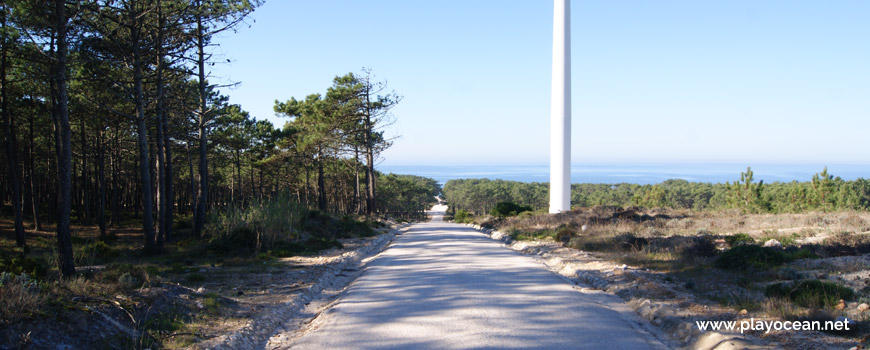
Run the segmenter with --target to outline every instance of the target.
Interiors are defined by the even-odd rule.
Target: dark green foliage
[[[778,283],[770,285],[766,287],[764,293],[766,297],[777,298],[785,298],[790,300],[803,307],[831,307],[837,304],[840,299],[847,300],[851,299],[854,295],[854,291],[849,288],[833,283],[816,280],[801,280],[803,281]]]
[[[699,236],[690,237],[690,242],[686,245],[682,247],[680,254],[685,258],[704,257],[710,257],[714,256],[719,252],[713,238],[708,235],[701,235]]]
[[[520,205],[512,202],[500,202],[495,205],[495,207],[490,211],[490,215],[498,217],[502,217],[515,216],[523,212],[532,211],[533,209],[529,206]]]
[[[619,249],[625,251],[639,251],[650,245],[648,238],[639,237],[631,233],[624,233],[614,237],[614,242]]]
[[[293,214],[298,217],[297,224],[293,225],[291,229],[294,233],[286,233],[267,246],[261,244],[258,257],[264,258],[314,254],[326,249],[343,247],[336,239],[341,238],[364,237],[372,237],[378,233],[372,227],[384,227],[383,223],[371,220],[360,221],[350,216],[344,216],[339,219],[318,210],[305,210],[304,214]],[[219,255],[234,255],[238,256],[253,255],[257,252],[258,239],[262,239],[262,232],[258,235],[256,222],[278,222],[284,225],[287,219],[277,220],[268,219],[276,215],[282,215],[280,211],[270,210],[261,210],[269,215],[261,219],[259,215],[226,215],[230,218],[242,218],[251,217],[255,218],[254,222],[248,221],[235,222],[241,219],[220,219],[221,227],[234,227],[230,232],[214,236],[209,240],[208,250]]]
[[[311,238],[302,242],[279,242],[273,249],[266,253],[270,257],[284,257],[315,254],[321,251],[334,248],[343,248],[342,244],[336,240],[332,240],[324,238]]]
[[[802,249],[791,251],[785,251],[778,248],[768,247],[763,247],[755,245],[739,245],[728,250],[718,257],[714,264],[717,268],[733,270],[743,270],[753,268],[757,268],[761,269],[779,266],[798,259],[811,258],[817,257],[813,253],[806,249]]]
[[[454,221],[457,223],[470,223],[473,219],[473,217],[468,211],[461,209],[457,211],[454,217]]]
[[[343,216],[339,223],[340,229],[339,238],[362,237],[371,237],[376,235],[376,234],[372,227],[372,222],[366,221],[358,221],[348,216]],[[380,224],[379,222],[375,221],[374,223]]]
[[[388,174],[377,177],[377,185],[379,202],[379,206],[389,213],[391,217],[411,219],[419,219],[424,215],[424,211],[430,208],[436,201],[435,197],[441,193],[441,187],[436,180],[419,176],[411,175]]]
[[[25,273],[34,278],[40,279],[45,278],[48,270],[48,264],[44,260],[34,257],[21,255],[10,258],[12,259],[0,258],[0,272],[7,272],[15,275],[19,275]]]
[[[812,181],[783,183],[779,182],[769,183],[756,180],[751,169],[747,169],[735,183],[716,184],[692,182],[678,179],[671,179],[655,185],[621,184],[572,184],[571,205],[583,207],[606,206],[628,207],[641,206],[649,208],[666,207],[678,209],[711,210],[735,208],[750,212],[795,213],[816,210],[870,210],[870,179],[859,179],[847,181],[823,171],[815,175]],[[448,181],[443,188],[444,195],[454,208],[463,209],[477,215],[487,214],[500,202],[510,202],[530,207],[534,210],[545,210],[548,206],[548,184],[482,179],[459,179]]]
[[[762,247],[755,245],[738,246],[728,250],[718,257],[714,264],[716,268],[735,270],[741,270],[751,268],[768,268],[778,266],[788,262],[786,254],[781,250],[769,247]]]
[[[250,227],[238,227],[227,234],[215,236],[210,239],[208,245],[209,250],[221,255],[232,254],[240,255],[249,254],[254,251],[256,244],[256,233]]]
[[[575,235],[575,231],[568,227],[564,227],[557,229],[556,233],[555,238],[557,242],[562,242],[563,246],[567,246],[571,239]]]
[[[740,233],[725,237],[725,241],[729,246],[734,247],[739,245],[754,244],[755,240],[749,235],[745,233]]]
[[[100,263],[108,261],[108,260],[117,256],[117,252],[112,249],[106,242],[102,241],[98,241],[96,242],[90,243],[84,246],[78,251],[77,258],[78,260],[78,256],[82,256],[86,257],[91,258],[93,263]]]
[[[200,273],[191,273],[185,277],[187,280],[193,282],[203,282],[207,279],[205,275]]]

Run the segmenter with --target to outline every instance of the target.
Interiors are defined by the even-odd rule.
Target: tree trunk
[[[147,251],[153,251],[155,247],[155,235],[153,223],[153,212],[152,189],[147,130],[145,111],[145,99],[143,89],[142,64],[139,46],[138,30],[133,30],[133,34],[131,40],[133,44],[133,72],[136,110],[136,115],[140,171],[141,193],[143,216],[144,246]]]
[[[197,59],[199,86],[199,108],[198,113],[199,151],[200,159],[199,164],[200,184],[197,208],[193,233],[197,237],[201,235],[205,219],[208,200],[208,188],[209,184],[207,154],[207,130],[206,126],[207,120],[207,89],[205,71],[205,55],[204,51],[205,41],[205,30],[202,24],[202,16],[197,14]],[[197,4],[201,8],[201,4],[198,0]]]
[[[320,211],[325,212],[326,210],[326,196],[324,176],[323,161],[322,157],[318,151],[318,159],[317,163],[318,169],[318,178],[317,180],[318,184],[318,188],[317,192],[318,196],[318,207]]]
[[[107,237],[106,229],[105,210],[106,187],[105,180],[105,155],[104,132],[101,130],[98,135],[99,138],[97,142],[98,148],[97,160],[98,168],[98,177],[99,195],[97,215],[100,233],[100,237]]]
[[[88,168],[87,159],[87,152],[86,135],[84,118],[83,117],[80,126],[80,133],[81,149],[80,151],[81,163],[79,183],[80,189],[80,206],[81,216],[80,221],[85,225],[91,225],[90,205],[89,190],[89,181],[87,172]]]
[[[250,159],[250,172],[251,188],[250,197],[253,201],[253,199],[257,199],[259,197],[256,190],[255,186],[254,177],[254,158]]]
[[[196,222],[196,211],[195,207],[197,204],[197,185],[193,168],[192,154],[190,144],[191,143],[188,139],[187,144],[187,155],[189,168],[190,180],[190,193],[189,206],[191,210],[193,217],[193,221]]]
[[[57,49],[55,63],[55,72],[54,77],[57,94],[55,98],[57,104],[55,108],[59,139],[58,149],[59,179],[59,194],[57,232],[58,251],[59,257],[59,269],[62,277],[69,278],[75,276],[75,269],[72,250],[70,226],[71,196],[71,160],[70,137],[71,133],[69,121],[66,67],[67,53],[67,17],[65,11],[65,0],[55,0],[55,32],[57,36]]]
[[[29,172],[28,170],[29,178],[28,180],[29,184],[29,189],[31,201],[33,221],[35,230],[41,231],[42,229],[39,219],[38,210],[38,202],[39,204],[37,188],[34,183],[35,172],[34,147],[34,141],[35,137],[34,132],[34,114],[36,110],[34,106],[34,100],[33,96],[30,96],[31,113],[29,115],[29,143],[28,152]]]
[[[16,138],[14,124],[11,113],[9,109],[7,72],[8,64],[8,43],[5,9],[0,16],[0,24],[2,28],[3,35],[2,40],[2,49],[0,49],[0,108],[2,108],[2,117],[5,123],[6,149],[7,157],[9,182],[12,189],[12,203],[14,214],[14,225],[16,246],[25,248],[26,244],[25,232],[23,226],[23,215],[21,205],[21,183],[19,175],[17,156]]]
[[[116,132],[114,141],[113,155],[111,161],[112,183],[112,212],[111,225],[116,228],[120,223],[120,203],[121,199],[120,178],[119,162],[120,154],[119,150],[120,146],[119,141],[120,135]]]
[[[366,196],[366,214],[371,215],[377,211],[376,204],[375,178],[374,169],[374,143],[372,135],[373,130],[371,111],[371,104],[370,100],[369,89],[366,88],[365,97],[366,95],[366,104],[364,116],[364,148],[366,159],[366,185],[367,189]]]
[[[164,233],[164,239],[166,242],[173,240],[172,229],[174,222],[174,212],[175,196],[173,182],[174,176],[174,172],[172,164],[172,156],[170,139],[169,134],[169,129],[168,116],[164,110],[162,130],[163,128],[164,146],[164,164],[165,188],[164,193],[166,200],[166,204],[164,208],[165,212],[163,218],[165,222],[163,227]]]
[[[359,147],[356,145],[354,145],[354,175],[355,179],[353,193],[352,205],[352,209],[356,214],[361,214],[361,203],[360,199],[361,195],[360,188],[359,162]]]
[[[160,1],[158,1],[156,5],[158,16],[158,31],[156,43],[157,47],[156,68],[156,74],[157,106],[156,115],[157,119],[156,126],[156,156],[157,168],[156,172],[157,180],[157,198],[158,221],[156,243],[157,247],[163,247],[166,228],[166,216],[165,218],[167,203],[166,190],[164,140],[163,127],[165,115],[163,67],[163,20]]]

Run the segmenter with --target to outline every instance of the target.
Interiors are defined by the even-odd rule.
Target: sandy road
[[[366,267],[365,271],[331,307],[325,311],[292,343],[281,348],[304,349],[661,349],[668,348],[640,328],[631,316],[613,310],[598,297],[580,292],[563,278],[551,272],[532,258],[518,254],[468,227],[443,222],[435,212],[434,221],[415,225]],[[433,211],[445,209],[436,205]]]

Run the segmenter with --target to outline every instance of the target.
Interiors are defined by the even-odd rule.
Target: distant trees
[[[325,95],[313,94],[302,100],[291,99],[284,102],[275,101],[274,109],[276,113],[292,118],[285,128],[295,132],[291,142],[284,142],[284,153],[280,157],[291,157],[300,161],[305,172],[306,185],[305,198],[309,200],[308,182],[310,170],[316,171],[317,187],[315,191],[318,207],[325,211],[331,204],[334,210],[341,212],[363,212],[370,215],[388,208],[378,205],[376,197],[378,181],[374,167],[378,154],[390,146],[391,142],[383,137],[382,128],[390,123],[390,111],[402,98],[394,93],[384,94],[386,83],[374,82],[370,71],[364,70],[362,75],[358,76],[352,73],[336,77]],[[347,175],[352,176],[353,192],[341,194],[334,194],[332,199],[328,198],[326,182]],[[361,165],[364,170],[365,184],[365,201],[362,200],[359,172]],[[351,199],[349,204],[337,198]],[[333,169],[328,173],[323,170],[328,167]],[[334,179],[326,179],[331,175]]]
[[[754,174],[751,169],[751,167],[747,167],[746,173],[741,171],[740,180],[726,185],[728,192],[727,200],[730,206],[736,208],[741,208],[753,212],[758,212],[767,211],[768,205],[762,194],[764,187],[763,179],[757,183],[753,182],[754,178]]]
[[[572,205],[585,207],[601,205],[622,206],[664,207],[700,210],[718,210],[732,208],[752,212],[792,213],[813,210],[870,210],[870,180],[862,179],[846,181],[828,174],[827,169],[814,175],[809,182],[770,183],[756,182],[751,168],[747,168],[738,181],[722,184],[700,183],[677,179],[671,179],[655,185],[621,184],[572,184]],[[464,210],[477,215],[483,215],[492,211],[499,202],[512,202],[539,210],[547,209],[548,190],[546,183],[527,183],[499,180],[475,179],[449,180],[444,186],[443,192],[453,210]]]
[[[415,214],[421,214],[438,201],[434,198],[441,193],[441,187],[434,179],[411,175],[386,174],[377,176],[377,181],[380,195],[379,206],[386,212],[413,216]]]

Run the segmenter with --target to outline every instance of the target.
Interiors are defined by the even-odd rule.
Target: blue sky
[[[756,1],[576,0],[572,1],[573,163],[689,163],[870,164],[870,21],[870,1]],[[428,164],[544,164],[548,162],[549,108],[553,3],[548,0],[498,1],[319,0],[315,1],[269,0],[253,14],[249,25],[217,38],[216,59],[233,63],[215,65],[212,79],[241,82],[240,86],[222,91],[254,116],[281,125],[287,120],[273,116],[273,102],[325,91],[333,77],[368,67],[405,99],[393,110],[397,122],[386,129],[388,135],[401,135],[383,155],[385,165]]]

